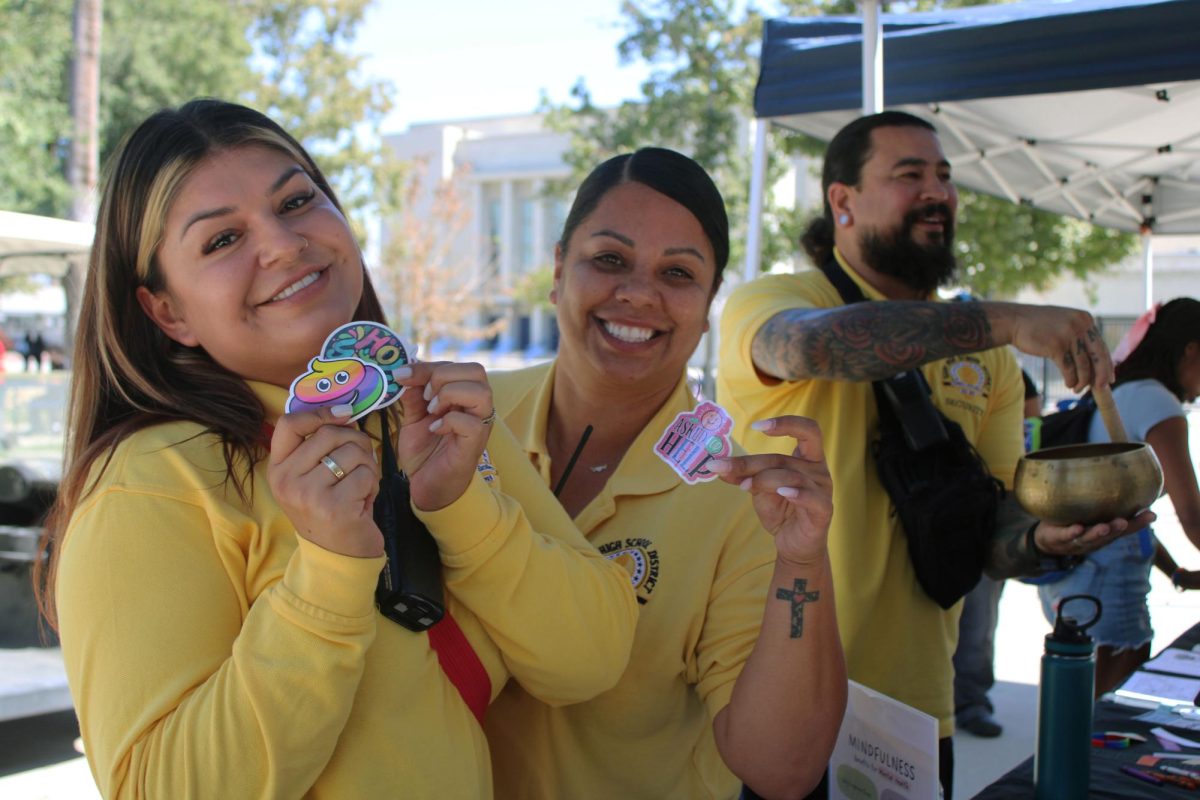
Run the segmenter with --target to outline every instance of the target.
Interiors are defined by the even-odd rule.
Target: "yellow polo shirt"
[[[721,318],[717,398],[735,419],[734,438],[752,452],[784,452],[785,443],[747,428],[751,421],[783,414],[801,414],[819,421],[834,485],[835,512],[828,540],[837,594],[837,615],[850,678],[937,717],[941,737],[953,734],[953,665],[961,604],[944,611],[922,591],[914,576],[905,538],[876,474],[870,448],[878,427],[878,415],[871,383],[827,380],[767,381],[755,370],[750,350],[755,334],[774,314],[794,308],[833,308],[844,304],[836,290],[820,271],[764,277],[736,289],[727,302]],[[1009,487],[1023,449],[1022,428],[1023,385],[1016,359],[1007,348],[933,361],[922,368],[937,408],[960,425],[996,477]],[[869,300],[884,299],[843,262],[842,266]]]
[[[616,687],[587,702],[561,707],[545,705],[511,682],[490,708],[486,724],[498,798],[611,798],[656,800],[736,797],[741,786],[718,755],[712,731],[712,717],[728,704],[734,684],[757,639],[775,559],[775,543],[756,518],[749,495],[721,480],[689,486],[651,451],[675,415],[696,405],[683,380],[633,444],[598,495],[575,519],[577,527],[600,552],[629,568],[641,608],[630,664]],[[545,442],[555,366],[551,363],[515,372],[490,375],[497,408],[549,486],[551,465]]]
[[[222,442],[196,423],[180,421],[151,426],[130,435],[97,461],[62,544],[57,586],[63,656],[93,776],[105,798],[261,797],[266,798],[491,797],[490,759],[484,732],[431,650],[427,634],[410,632],[378,614],[373,595],[383,558],[355,558],[332,552],[301,538],[269,490],[266,457],[253,464],[253,496],[247,506],[226,481]],[[419,514],[435,537],[442,557],[446,604],[487,672],[494,696],[511,676],[550,703],[578,702],[613,686],[625,663],[638,613],[625,571],[602,559],[581,537],[502,424],[490,436],[491,481],[477,474],[461,497],[443,510]],[[285,389],[251,383],[273,422],[283,408]]]

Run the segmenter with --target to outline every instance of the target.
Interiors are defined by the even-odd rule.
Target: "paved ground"
[[[996,686],[991,696],[1005,730],[999,739],[983,740],[961,732],[956,738],[955,799],[966,800],[1033,753],[1036,731],[1037,686],[1044,635],[1051,629],[1043,618],[1034,587],[1010,581],[1002,597],[996,649]],[[0,798],[7,800],[94,800],[99,797],[85,762],[71,746],[78,733],[71,711],[34,718],[0,723]],[[1166,578],[1155,572],[1149,601],[1156,634],[1151,651],[1155,653],[1200,619],[1200,592],[1177,593]],[[1160,521],[1155,525],[1160,537],[1182,565],[1200,569],[1200,553],[1185,539],[1168,501],[1155,505]],[[1200,413],[1190,414],[1191,442],[1200,442]]]

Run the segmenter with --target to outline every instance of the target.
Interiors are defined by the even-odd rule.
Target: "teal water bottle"
[[[1045,650],[1042,656],[1034,768],[1035,800],[1087,800],[1090,778],[1091,735],[1095,672],[1094,641],[1086,631],[1099,620],[1102,608],[1100,600],[1087,594],[1064,597],[1059,605],[1053,631],[1045,637]],[[1094,615],[1084,623],[1068,607],[1069,603],[1078,608],[1085,603],[1094,604]]]

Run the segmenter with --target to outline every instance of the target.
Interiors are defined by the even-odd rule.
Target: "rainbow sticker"
[[[286,412],[310,411],[325,407],[347,404],[352,408],[351,420],[358,419],[381,405],[388,382],[385,372],[376,365],[366,363],[356,358],[329,360],[314,357],[309,364],[309,371],[297,377],[291,385],[286,406]]]

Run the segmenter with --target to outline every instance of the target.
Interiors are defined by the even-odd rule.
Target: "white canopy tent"
[[[86,264],[94,236],[94,225],[85,223],[0,210],[0,276],[19,274],[43,274],[62,279],[72,262],[82,267]]]
[[[882,58],[874,42],[873,1],[865,4],[866,21],[843,16],[768,20],[754,108],[759,119],[746,272],[748,278],[758,273],[761,181],[766,142],[764,121],[828,139],[862,110],[878,108],[878,102],[930,119],[938,128],[957,183],[972,189],[1117,229],[1148,234],[1200,233],[1200,0],[1088,0],[1018,3],[921,14],[879,15],[883,35]],[[1152,274],[1147,247],[1146,293],[1149,302]]]

